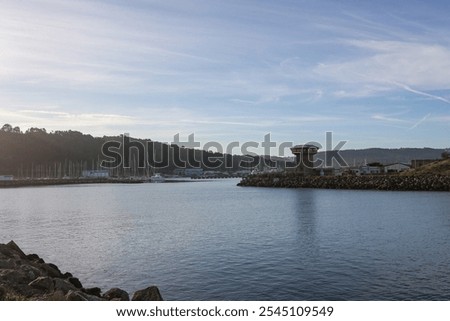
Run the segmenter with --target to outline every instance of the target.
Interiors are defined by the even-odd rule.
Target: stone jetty
[[[266,173],[251,175],[243,179],[238,185],[243,186],[268,187],[299,188],[343,189],[378,190],[403,191],[450,191],[450,176],[440,175],[413,175],[409,176],[393,175],[335,176],[305,176],[301,173],[289,172],[283,172],[281,173]]]
[[[74,277],[70,272],[62,273],[57,266],[51,263],[47,263],[36,254],[25,254],[14,241],[4,244],[0,244],[0,301],[11,300],[68,301],[129,301],[130,297],[127,292],[118,288],[113,288],[103,293],[101,289],[96,287],[92,288],[85,288],[78,278]],[[161,301],[163,300],[159,290],[155,285],[135,292],[131,299],[133,301]]]

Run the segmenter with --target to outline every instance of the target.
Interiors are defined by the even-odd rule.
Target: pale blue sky
[[[71,1],[52,0],[20,1],[0,1],[0,122],[22,127],[45,127],[48,131],[71,129],[98,136],[128,133],[136,137],[170,142],[177,133],[185,140],[191,132],[202,142],[260,141],[270,132],[274,141],[301,143],[316,141],[325,145],[325,132],[333,131],[335,140],[349,140],[345,148],[389,147],[450,147],[450,1],[324,1],[300,0],[254,1],[250,0],[226,1],[211,0]]]

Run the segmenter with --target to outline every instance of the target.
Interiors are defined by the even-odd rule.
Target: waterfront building
[[[385,165],[384,168],[384,172],[387,173],[396,173],[405,171],[410,169],[411,167],[411,165],[403,163],[392,163],[394,164]]]
[[[319,148],[315,145],[309,144],[303,145],[297,145],[291,148],[292,153],[296,156],[296,162],[295,171],[303,173],[306,176],[314,175],[318,174],[314,170],[314,157],[317,153]]]

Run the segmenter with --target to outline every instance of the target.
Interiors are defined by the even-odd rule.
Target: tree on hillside
[[[9,124],[4,124],[2,128],[1,127],[1,131],[6,132],[11,132],[13,131],[13,127]]]
[[[41,128],[34,127],[29,128],[26,132],[27,134],[30,133],[47,133],[45,128],[39,129]]]

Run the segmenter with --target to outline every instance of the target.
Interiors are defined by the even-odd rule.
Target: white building
[[[360,172],[362,175],[366,175],[379,174],[381,173],[381,167],[377,166],[373,166],[365,165],[360,167]]]
[[[403,172],[404,171],[408,170],[412,167],[408,164],[402,163],[392,163],[394,164],[385,165],[384,168],[385,173]]]
[[[12,181],[14,179],[13,175],[0,175],[0,181]]]
[[[83,170],[82,173],[82,177],[87,178],[107,178],[110,176],[108,170]]]

